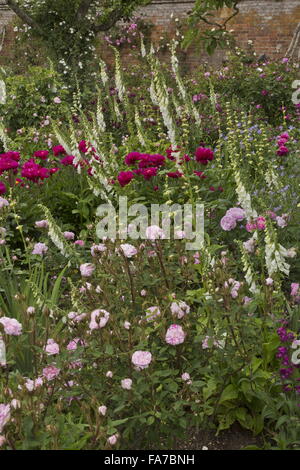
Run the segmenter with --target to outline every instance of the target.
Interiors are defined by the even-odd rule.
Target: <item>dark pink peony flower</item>
[[[61,154],[66,154],[66,152],[62,145],[56,145],[58,146],[54,146],[52,149],[54,156],[57,156]]]
[[[129,171],[123,171],[118,174],[118,178],[119,184],[123,187],[128,184],[130,183],[130,182],[134,177],[135,176],[133,172]]]
[[[125,164],[129,166],[134,164],[138,161],[140,161],[143,157],[141,153],[139,152],[131,152],[125,156]]]
[[[41,158],[39,159],[46,160],[48,158],[49,152],[50,151],[44,150],[41,150],[34,152],[34,157]]]
[[[67,155],[61,159],[60,162],[61,164],[65,166],[72,165],[75,158],[75,157],[71,155]]]
[[[6,188],[5,184],[1,181],[0,182],[0,194],[4,194],[6,192]]]
[[[205,172],[199,171],[194,171],[194,174],[198,176],[199,178],[204,179],[208,177],[203,173]]]
[[[198,147],[195,152],[196,161],[202,164],[206,165],[209,162],[207,161],[212,161],[214,158],[214,154],[212,150],[208,148],[202,147]]]
[[[280,146],[278,152],[277,150],[277,155],[282,156],[286,155],[289,153],[289,149],[286,146],[282,145],[284,146]]]
[[[167,175],[168,177],[173,178],[179,178],[183,176],[183,172],[182,174],[181,172],[177,170],[176,172],[168,172]]]

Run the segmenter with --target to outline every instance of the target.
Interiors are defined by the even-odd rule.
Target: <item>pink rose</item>
[[[173,345],[173,346],[178,345],[184,342],[185,338],[186,335],[181,326],[176,324],[172,324],[168,329],[166,333],[165,340],[168,344]]]
[[[8,335],[18,336],[22,334],[22,325],[15,319],[7,317],[2,317],[0,318],[0,322],[4,327],[4,332]]]
[[[135,366],[137,370],[141,370],[147,368],[151,362],[152,358],[152,354],[150,352],[146,351],[137,351],[133,353],[132,358],[132,362],[134,366]]]
[[[91,263],[85,263],[80,266],[80,271],[82,276],[85,277],[90,277],[93,273],[95,269],[95,265],[94,265]]]
[[[235,228],[236,226],[236,219],[233,218],[233,217],[226,215],[221,219],[220,224],[222,229],[226,231],[229,231]]]

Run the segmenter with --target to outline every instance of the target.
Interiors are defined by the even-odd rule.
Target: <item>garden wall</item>
[[[300,20],[300,0],[242,0],[239,5],[240,12],[230,23],[229,29],[233,29],[238,45],[245,46],[248,40],[252,40],[256,51],[258,55],[264,54],[273,58],[284,56],[291,40],[295,29]],[[153,24],[152,36],[154,40],[158,40],[166,30],[171,33],[175,31],[176,17],[180,22],[193,7],[194,2],[189,0],[153,0],[152,4],[138,11],[145,19]],[[5,5],[5,0],[0,0],[0,46],[1,44],[1,30],[6,29],[3,48],[1,54],[7,54],[13,42],[13,31],[9,24],[14,15]],[[199,64],[199,53],[190,48],[184,58],[187,66],[191,68]],[[208,61],[218,64],[224,57],[224,51],[219,51]],[[225,7],[221,12],[220,17],[226,18],[231,12]]]

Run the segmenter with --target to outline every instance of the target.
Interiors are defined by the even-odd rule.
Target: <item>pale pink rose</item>
[[[211,338],[208,336],[206,336],[202,342],[202,349],[205,349],[209,348],[208,340]]]
[[[244,219],[246,215],[244,210],[240,208],[236,207],[235,207],[228,210],[227,209],[226,215],[231,217],[237,221],[240,221]]]
[[[89,326],[91,330],[99,329],[104,327],[108,321],[110,316],[109,312],[103,309],[96,309],[98,310],[94,310],[91,314],[91,320]]]
[[[116,444],[119,436],[117,435],[119,434],[115,434],[111,436],[107,439],[107,441],[108,443],[113,446],[114,445]]]
[[[189,373],[183,373],[181,377],[183,381],[188,381],[190,380],[190,376]]]
[[[136,368],[137,370],[141,370],[147,368],[151,362],[152,358],[152,354],[150,352],[146,351],[137,351],[135,352],[134,352],[131,359],[133,364]]]
[[[49,366],[43,369],[43,376],[49,381],[53,380],[54,379],[59,375],[61,370],[53,365],[49,365]]]
[[[19,409],[21,406],[21,402],[19,400],[15,399],[14,398],[11,402],[11,406],[15,409]]]
[[[165,336],[165,341],[169,344],[174,346],[183,343],[186,335],[181,326],[176,324],[172,324],[168,329]]]
[[[297,296],[299,289],[299,283],[291,283],[291,291],[290,295],[294,297]],[[0,320],[1,322],[1,318]]]
[[[147,227],[146,232],[146,238],[149,240],[154,240],[159,239],[164,237],[164,233],[162,229],[159,227],[155,225]]]
[[[276,222],[279,227],[282,228],[286,227],[287,226],[287,222],[286,219],[282,218],[284,217],[277,216],[276,218]]]
[[[78,345],[85,345],[85,342],[83,341],[79,338],[76,338],[74,339],[68,343],[67,348],[68,351],[73,351],[77,349],[78,347]]]
[[[82,276],[85,277],[90,277],[93,273],[95,269],[95,265],[94,265],[91,263],[85,263],[80,266],[80,271]]]
[[[49,226],[49,224],[47,220],[39,220],[41,221],[36,221],[35,224],[36,227],[39,228],[48,228]]]
[[[125,257],[130,258],[134,256],[139,252],[137,250],[133,245],[129,244],[121,244],[120,247],[122,250]]]
[[[0,197],[0,209],[2,209],[4,207],[9,205],[9,202],[4,198]]]
[[[226,231],[229,231],[235,228],[236,226],[236,219],[233,218],[233,217],[226,215],[221,219],[220,224],[222,229]]]
[[[125,321],[124,324],[123,323],[125,329],[129,330],[131,326],[131,323],[127,321]]]
[[[161,315],[161,314],[160,310],[158,306],[153,306],[146,309],[146,319],[147,321],[151,321],[155,319],[156,318]]]
[[[273,285],[274,281],[273,279],[269,277],[269,278],[266,279],[266,285],[269,286]]]
[[[8,335],[18,336],[22,334],[22,325],[15,319],[7,317],[1,317],[0,319],[0,323],[2,324],[4,328],[4,332]]]
[[[107,407],[104,405],[100,406],[98,408],[98,413],[103,416],[105,416],[107,411]]]
[[[189,313],[190,312],[190,308],[184,301],[181,301],[177,302],[172,302],[171,307],[170,306],[172,315],[177,316],[178,319],[180,319],[184,317],[184,315]]]
[[[54,355],[59,354],[59,346],[54,340],[50,338],[51,339],[48,339],[46,347],[45,345],[45,350],[48,355]]]
[[[106,377],[111,378],[113,377],[113,375],[112,371],[108,371],[106,374]]]
[[[129,378],[125,379],[124,378],[121,382],[121,384],[122,388],[126,390],[130,390],[132,387],[132,380]]]
[[[63,234],[66,240],[73,240],[75,238],[75,234],[72,232],[67,231],[63,232]]]
[[[1,433],[4,427],[9,421],[11,416],[10,413],[10,405],[0,404],[0,433]]]
[[[146,297],[147,292],[144,288],[142,291],[141,289],[140,295],[144,297],[145,295]]]
[[[94,257],[98,255],[96,254],[103,252],[107,250],[107,247],[103,244],[99,244],[97,245],[93,245],[91,248],[91,255]]]
[[[36,243],[34,246],[32,253],[33,254],[37,255],[41,255],[41,256],[47,252],[48,250],[48,248],[46,244],[42,243]]]
[[[26,311],[28,315],[34,314],[35,312],[35,307],[31,306],[29,306]]]
[[[243,245],[246,251],[250,253],[253,253],[255,250],[256,241],[252,238],[251,238],[245,242],[243,242]]]
[[[82,240],[76,240],[74,243],[74,245],[77,245],[83,247],[85,244],[86,243]]]
[[[61,103],[61,99],[59,97],[55,97],[53,100],[55,104],[60,104]]]

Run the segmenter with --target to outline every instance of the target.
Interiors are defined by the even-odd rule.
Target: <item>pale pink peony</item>
[[[152,358],[152,354],[150,352],[146,351],[137,351],[133,353],[132,358],[132,362],[134,366],[135,366],[137,370],[141,370],[147,368],[151,362]]]
[[[9,205],[9,202],[4,198],[0,197],[0,209],[2,209],[4,207]]]
[[[0,318],[0,322],[4,327],[4,332],[8,335],[18,336],[22,334],[22,325],[15,319],[7,317],[2,317]]]
[[[59,346],[54,340],[50,338],[51,339],[48,339],[46,347],[45,345],[45,350],[48,355],[54,355],[59,354]]]
[[[290,295],[294,297],[297,296],[299,289],[299,283],[291,283],[291,291]]]
[[[91,320],[89,326],[91,330],[99,329],[104,327],[108,321],[110,316],[109,312],[103,309],[95,309],[91,314]]]
[[[162,229],[159,227],[155,225],[147,227],[146,232],[146,238],[149,240],[154,240],[159,239],[164,237],[164,233]]]
[[[189,373],[183,373],[181,377],[183,381],[188,381],[190,380],[190,376]]]
[[[46,244],[42,243],[36,243],[34,246],[32,253],[33,254],[37,255],[41,255],[41,256],[45,254],[48,250],[48,248]]]
[[[100,406],[98,408],[98,413],[103,416],[105,416],[107,411],[107,407],[104,405]]]
[[[129,330],[131,326],[131,323],[127,321],[125,321],[124,324],[123,323],[125,329]]]
[[[94,265],[91,263],[85,263],[80,266],[80,271],[82,276],[85,277],[90,277],[93,273],[95,269],[95,265]]]
[[[184,301],[181,301],[177,302],[172,302],[171,307],[170,306],[172,315],[177,316],[178,319],[180,319],[184,317],[184,315],[189,313],[190,312],[190,308]]]
[[[169,344],[174,346],[183,343],[186,335],[181,326],[176,324],[172,324],[168,329],[165,336],[165,341]]]
[[[130,244],[121,244],[120,247],[122,250],[125,257],[130,258],[138,253],[137,249],[132,245]]]
[[[10,405],[0,404],[0,433],[1,433],[4,427],[8,422],[10,419]]]
[[[125,379],[124,378],[121,382],[121,384],[122,388],[126,390],[130,390],[132,387],[132,380],[129,378]]]
[[[151,321],[155,319],[156,318],[161,315],[161,314],[160,310],[158,306],[153,306],[146,309],[146,319],[147,321]]]
[[[29,306],[26,311],[28,315],[31,315],[35,313],[35,307],[31,306]]]
[[[113,446],[114,445],[116,444],[119,436],[117,435],[119,434],[115,434],[111,436],[107,439],[107,441],[108,443]]]
[[[66,240],[74,240],[75,236],[75,234],[74,233],[69,231],[65,231],[63,234]]]
[[[244,210],[240,208],[236,207],[235,207],[228,210],[227,209],[226,215],[231,217],[237,221],[240,221],[244,219],[246,215]]]
[[[222,229],[226,231],[229,231],[235,228],[236,226],[236,219],[228,215],[224,215],[220,222],[220,224]]]
[[[49,381],[53,380],[54,379],[59,375],[61,370],[53,365],[49,365],[49,366],[43,369],[43,376]]]
[[[49,226],[49,224],[47,220],[39,220],[41,221],[36,221],[35,224],[36,227],[39,228],[48,228]]]
[[[99,244],[97,245],[93,245],[91,248],[91,255],[94,257],[98,255],[96,254],[103,252],[107,250],[107,247],[103,244]]]

